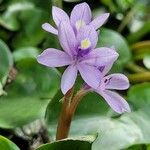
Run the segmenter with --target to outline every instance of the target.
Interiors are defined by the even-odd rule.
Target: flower
[[[129,88],[129,82],[128,78],[124,75],[119,73],[109,74],[111,75],[106,75],[110,69],[112,65],[112,63],[105,66],[98,67],[101,72],[102,78],[101,77],[101,82],[99,88],[95,89],[93,89],[86,85],[85,88],[89,90],[94,91],[101,95],[106,101],[112,109],[118,113],[130,112],[131,111],[129,106],[126,100],[117,93],[111,90],[124,90]]]
[[[86,25],[92,25],[94,28],[96,30],[103,25],[109,16],[109,13],[105,13],[97,17],[93,20],[92,19],[92,15],[91,10],[88,4],[84,2],[84,3],[79,4],[74,7],[71,13],[70,19],[69,17],[66,12],[65,12],[61,9],[57,7],[53,6],[52,11],[52,13],[53,19],[57,27],[58,28],[61,21],[66,21],[70,22],[72,27],[73,27],[75,33],[77,33],[77,31]],[[57,35],[58,34],[58,30],[56,29],[48,23],[44,23],[42,26],[42,28],[48,32],[52,33]]]
[[[61,89],[64,94],[70,89],[71,89],[75,82],[77,75],[78,71],[79,71],[83,79],[87,84],[96,89],[99,85],[100,81],[100,72],[97,66],[103,65],[109,62],[113,62],[117,59],[118,55],[119,54],[110,48],[103,47],[94,49],[98,41],[98,37],[97,33],[93,27],[94,26],[86,26],[79,31],[76,37],[72,27],[68,21],[62,21],[59,26],[58,29],[58,35],[61,46],[64,50],[65,51],[58,50],[53,48],[49,48],[44,51],[41,55],[39,55],[37,59],[39,63],[45,65],[49,67],[55,67],[68,66],[64,73],[63,73],[61,81]]]

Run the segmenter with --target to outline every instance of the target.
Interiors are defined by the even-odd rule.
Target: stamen
[[[89,39],[85,39],[81,41],[81,49],[86,49],[90,47],[91,45],[91,43]]]

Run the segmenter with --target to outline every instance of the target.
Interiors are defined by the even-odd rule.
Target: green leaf
[[[54,69],[50,69],[39,64],[32,59],[24,59],[16,63],[18,72],[16,79],[6,88],[7,95],[5,96],[0,97],[0,127],[7,128],[13,128],[22,126],[33,121],[37,119],[44,118],[47,105],[50,100],[58,90],[59,80],[60,80],[59,73]]]
[[[14,48],[26,47],[31,46],[36,46],[36,45],[41,43],[45,36],[45,32],[43,31],[42,27],[41,27],[43,23],[47,21],[49,16],[45,11],[38,8],[35,8],[27,11],[23,11],[20,15],[20,19],[22,24],[24,25],[21,30],[18,34],[17,33],[14,39],[13,37],[13,43],[12,43]]]
[[[16,2],[18,3],[14,3],[8,6],[7,10],[0,16],[0,25],[1,25],[9,30],[14,31],[18,30],[20,27],[20,23],[18,19],[18,17],[19,13],[23,11],[27,11],[33,9],[34,7],[33,3],[27,2]]]
[[[13,58],[11,53],[7,45],[1,40],[0,41],[0,82],[3,86],[4,85],[8,76],[10,70],[13,64]]]
[[[36,58],[38,56],[39,52],[38,53],[39,49],[35,47],[21,47],[23,48],[16,49],[13,54],[14,56],[14,60],[17,62],[23,59],[32,58]]]
[[[144,150],[142,149],[150,150],[150,145],[142,144],[137,144],[135,145],[134,145],[126,149],[127,150]]]
[[[6,138],[2,136],[0,136],[0,149],[3,150],[20,150],[15,144]]]
[[[37,150],[69,150],[71,148],[73,150],[91,150],[91,144],[93,143],[86,141],[84,140],[86,139],[80,140],[66,139],[67,140],[58,141],[48,144],[43,145],[36,149]]]
[[[123,69],[123,66],[129,61],[131,57],[131,53],[128,45],[127,42],[124,37],[123,37],[118,33],[115,31],[108,29],[103,28],[103,29],[100,30],[99,39],[97,46],[97,47],[101,47],[105,46],[106,47],[110,47],[114,46],[116,50],[119,54],[119,57],[117,61],[116,62],[115,67],[113,67],[113,71],[116,72],[116,71],[118,72]]]
[[[145,107],[150,107],[150,98],[149,100],[150,96],[150,83],[141,83],[143,84],[138,84],[131,87],[128,93],[128,98],[130,102],[131,102],[134,107],[134,109],[145,109]]]
[[[114,150],[118,150],[127,148],[130,146],[137,144],[146,144],[150,143],[150,130],[149,128],[150,118],[147,117],[149,116],[145,114],[141,111],[137,111],[139,112],[133,112],[129,114],[125,114],[120,117],[122,118],[116,119],[110,119],[109,121],[105,122],[103,122],[103,126],[101,127],[100,132],[98,135],[98,137],[94,142],[92,146],[93,149],[91,150],[99,150],[99,147],[101,147],[101,150],[107,150],[105,149]],[[113,143],[113,147],[112,145]]]
[[[144,83],[142,84],[136,85],[131,88],[130,89],[128,93],[128,97],[132,105],[132,111],[133,112],[122,115],[120,118],[116,119],[110,119],[106,122],[103,122],[103,125],[100,130],[100,134],[99,134],[97,139],[94,142],[92,146],[93,150],[99,150],[99,147],[101,147],[101,150],[107,150],[105,149],[113,150],[120,149],[124,149],[136,144],[149,144],[150,142],[150,125],[149,127],[150,121],[150,112],[149,114],[150,101],[149,96],[150,98],[150,84],[148,83]]]
[[[5,128],[11,128],[20,127],[37,119],[45,118],[44,117],[46,108],[49,100],[47,99],[41,99],[37,96],[25,96],[17,95],[19,96],[8,95],[6,98],[6,96],[1,98],[0,101],[0,127]]]
[[[127,121],[126,122],[122,122],[115,120],[108,119],[106,123],[106,121],[102,123],[103,125],[102,127],[101,125],[100,134],[99,132],[98,137],[94,142],[92,146],[92,150],[99,150],[99,146],[101,149],[102,150],[119,150],[125,148],[126,148],[127,144],[134,144],[132,143],[139,135],[139,130],[134,123],[131,123]]]

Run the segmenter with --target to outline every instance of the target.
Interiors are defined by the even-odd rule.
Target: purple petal
[[[103,14],[94,19],[94,20],[89,24],[93,26],[95,30],[96,30],[104,24],[108,18],[109,17],[109,13],[104,13],[106,14]]]
[[[37,57],[37,60],[39,63],[49,67],[59,67],[68,65],[72,63],[72,60],[70,56],[66,53],[60,50],[58,50],[53,48],[49,48],[45,50]]]
[[[78,73],[76,65],[71,65],[69,66],[68,67],[63,74],[61,81],[61,89],[64,95],[65,94],[66,94],[68,90],[72,88],[75,82],[77,75],[77,71]]]
[[[74,7],[71,13],[70,19],[72,26],[76,28],[76,29],[78,28],[77,25],[78,21],[82,21],[80,22],[84,24],[85,22],[85,25],[89,24],[91,21],[92,16],[91,11],[91,10],[88,4],[84,2],[84,3],[79,4]]]
[[[46,31],[52,33],[56,35],[58,35],[58,30],[57,30],[52,26],[48,23],[44,23],[43,25],[42,23],[42,28]]]
[[[103,70],[102,71],[102,75],[105,76],[111,69],[114,63],[114,61],[116,61],[119,55],[116,51],[115,47],[113,46],[111,46],[110,49],[111,49],[116,53],[117,53],[116,59],[113,59],[113,61],[110,61],[105,64]]]
[[[91,45],[90,43],[90,47],[91,49],[95,48],[98,40],[98,35],[95,29],[91,26],[86,26],[79,31],[81,32],[78,32],[77,37],[78,42],[81,43],[81,41],[86,39],[90,41]]]
[[[82,63],[86,63],[91,65],[99,67],[100,66],[104,66],[111,63],[113,64],[115,60],[116,61],[118,57],[119,56],[117,52],[110,48],[102,47],[101,48],[97,48],[93,50],[88,54],[87,55],[82,61]],[[110,64],[109,67],[111,67]]]
[[[55,6],[53,6],[52,9],[52,13],[53,19],[55,23],[57,26],[58,27],[61,21],[66,21],[70,22],[69,18],[66,12],[65,12],[61,9]]]
[[[124,90],[129,88],[129,80],[128,79],[125,75],[118,73],[114,74],[112,74],[107,76],[103,78],[104,82],[107,80],[109,82],[105,85],[105,89],[111,89],[120,90]]]
[[[77,42],[76,43],[76,38],[73,30],[70,24],[71,23],[69,23],[65,21],[61,22],[58,30],[58,34],[60,43],[62,47],[66,52],[72,56],[75,51],[75,47]]]
[[[105,63],[103,70],[101,72],[103,76],[104,77],[111,69],[114,63],[114,61],[110,62],[109,61],[106,65]]]
[[[118,94],[114,92],[107,90],[103,91],[97,91],[97,93],[99,93],[106,101],[113,110],[120,114],[126,112],[131,112],[130,108],[126,100]]]
[[[99,70],[95,67],[80,63],[79,65],[78,63],[78,68],[81,75],[84,81],[90,86],[95,89],[97,89],[99,87],[101,79],[101,74]]]

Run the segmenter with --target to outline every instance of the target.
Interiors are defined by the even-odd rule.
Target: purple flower
[[[69,17],[66,12],[65,12],[61,9],[57,7],[53,6],[52,11],[52,13],[53,19],[57,27],[58,28],[61,21],[67,21],[71,23],[71,24],[76,34],[77,32],[77,31],[86,25],[92,25],[94,28],[96,30],[103,25],[109,16],[109,13],[105,13],[92,20],[92,15],[91,10],[88,4],[84,2],[84,3],[79,4],[74,7],[71,13],[70,19]],[[56,29],[48,23],[44,23],[42,26],[43,29],[49,32],[57,35],[58,34],[58,30]]]
[[[112,63],[105,66],[103,66],[99,68],[102,73],[101,76],[102,74],[101,82],[99,88],[95,89],[91,89],[89,86],[89,90],[93,90],[102,96],[106,101],[112,109],[118,113],[129,112],[131,111],[129,106],[126,100],[118,94],[111,90],[124,90],[129,88],[129,82],[128,78],[124,75],[119,73],[112,74],[105,76],[108,72],[110,69],[112,65]],[[87,85],[86,88],[87,90]]]
[[[114,62],[118,57],[118,53],[113,50],[110,48],[103,47],[94,49],[97,43],[98,37],[97,33],[93,27],[94,26],[86,26],[79,31],[76,37],[72,27],[68,21],[62,21],[59,26],[58,29],[58,34],[59,40],[61,45],[64,50],[64,52],[53,48],[49,48],[47,49],[40,55],[37,57],[38,62],[49,67],[55,67],[68,66],[64,73],[63,73],[61,81],[61,87],[62,91],[64,94],[70,89],[71,89],[75,82],[77,75],[78,71],[79,71],[83,79],[87,84],[96,89],[98,86],[99,88],[100,80],[100,71],[97,67],[97,66],[101,66],[109,62]]]

